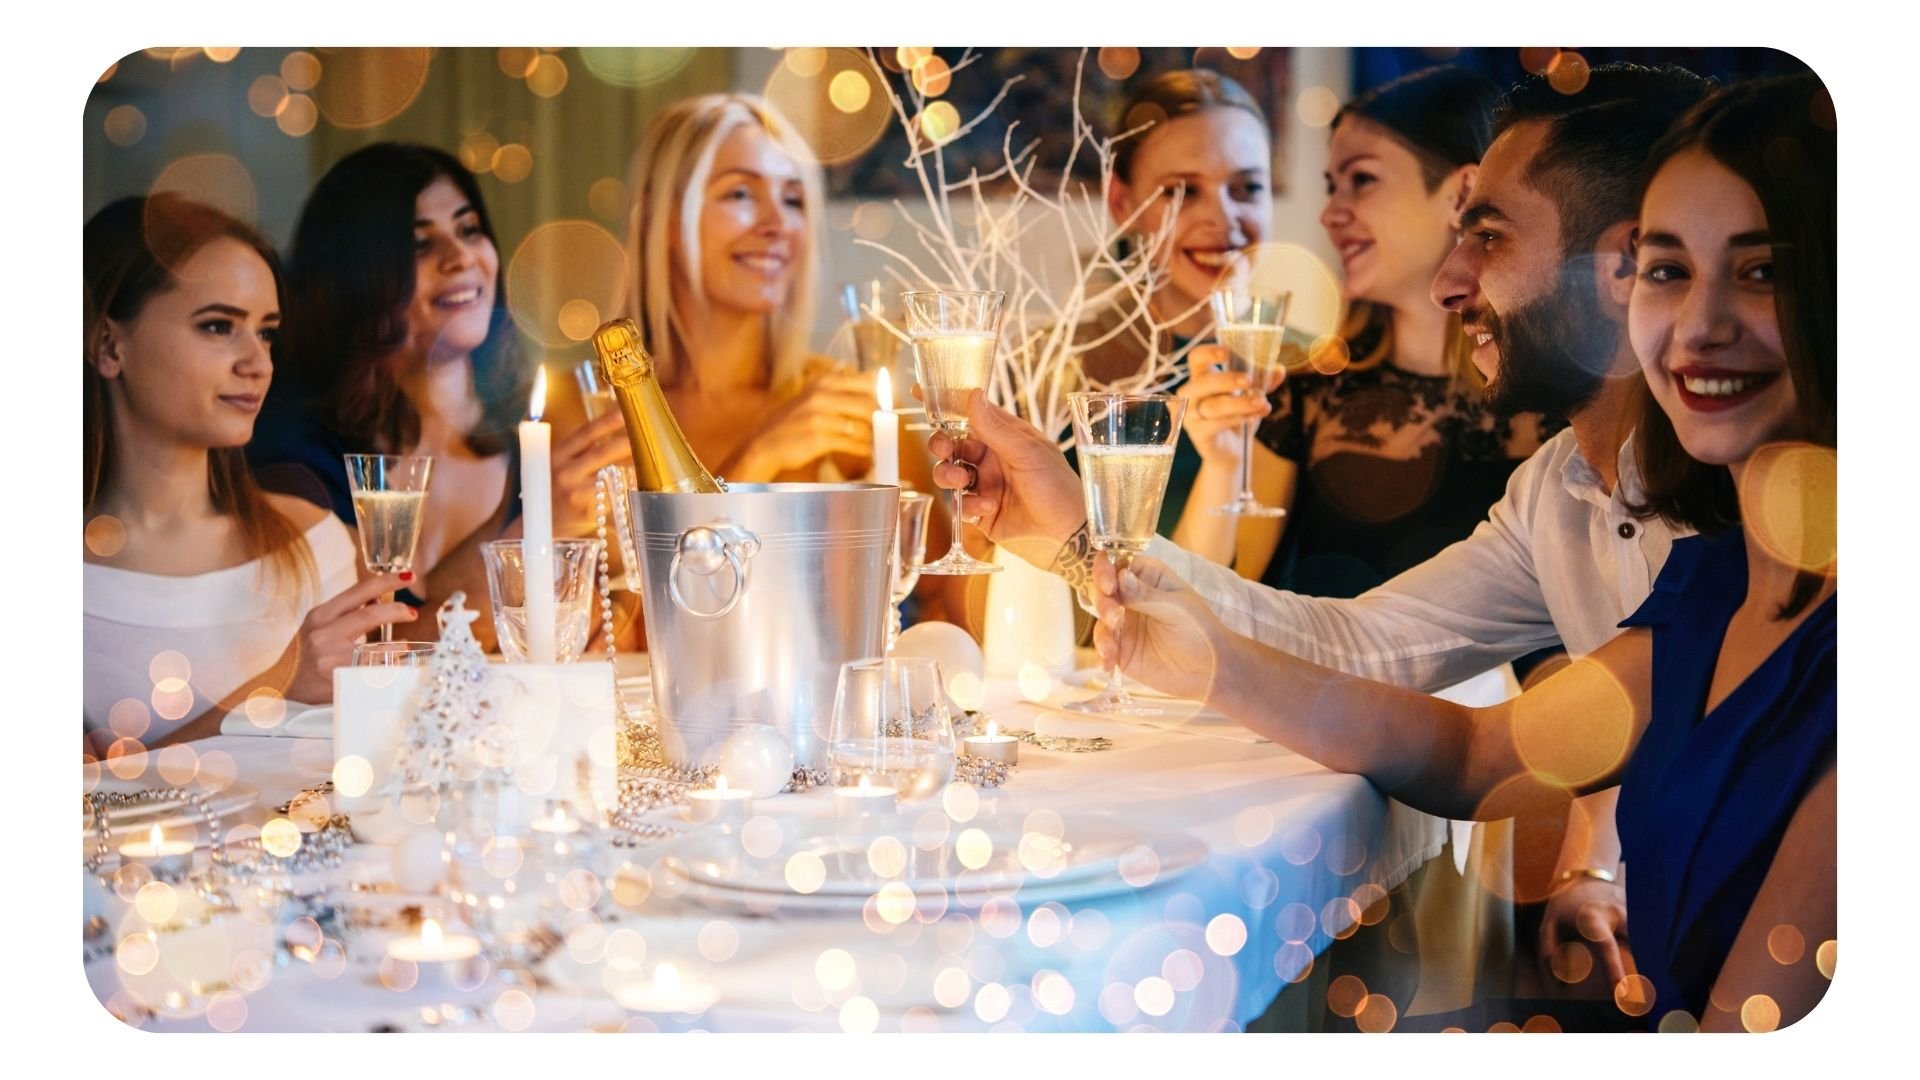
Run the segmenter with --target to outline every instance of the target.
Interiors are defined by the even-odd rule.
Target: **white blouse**
[[[306,584],[291,595],[270,586],[264,559],[195,576],[163,576],[92,564],[84,566],[84,722],[87,730],[106,728],[116,705],[128,716],[146,715],[147,726],[139,741],[150,744],[170,733],[279,659],[312,607],[351,586],[357,579],[358,556],[350,531],[329,513],[304,534],[317,570],[318,588]]]

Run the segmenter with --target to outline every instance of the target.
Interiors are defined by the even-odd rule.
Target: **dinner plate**
[[[859,910],[869,898],[896,881],[918,890],[933,888],[982,895],[1097,895],[1130,887],[1126,880],[1160,877],[1204,862],[1208,849],[1193,836],[1177,832],[1146,833],[1125,822],[1095,815],[1066,820],[1060,837],[1008,828],[956,830],[931,851],[917,846],[906,836],[879,842],[880,834],[807,836],[784,844],[765,858],[748,853],[737,835],[710,833],[688,839],[662,860],[664,868],[685,883],[690,894],[702,900],[725,894],[755,906],[793,901],[812,907]],[[803,883],[818,875],[818,886],[801,893],[793,884],[795,870]]]
[[[108,815],[109,830],[116,835],[146,831],[157,825],[169,836],[183,830],[198,830],[204,825],[199,812],[185,797],[114,809]],[[261,796],[256,787],[233,782],[220,792],[208,794],[205,800],[210,810],[220,818],[223,828],[236,824],[231,815],[252,806]],[[94,792],[101,794],[129,794],[150,789],[169,786],[157,778],[141,776],[131,780],[104,774]],[[83,834],[90,839],[97,837],[93,824],[93,816],[83,802],[82,817]]]

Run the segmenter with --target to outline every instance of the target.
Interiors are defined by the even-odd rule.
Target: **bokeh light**
[[[1655,1005],[1656,991],[1650,979],[1638,974],[1629,974],[1619,981],[1614,988],[1614,1000],[1617,1007],[1629,1016],[1646,1016]]]
[[[1499,825],[1482,829],[1484,857],[1475,865],[1482,885],[1495,894],[1524,904],[1543,900],[1554,891],[1557,859],[1570,830],[1591,828],[1584,814],[1570,812],[1571,798],[1564,788],[1542,782],[1529,774],[1518,775],[1494,787],[1470,818]]]
[[[299,92],[311,91],[321,81],[323,70],[320,60],[312,53],[302,50],[295,50],[284,57],[279,68],[280,77],[287,89]]]
[[[244,222],[254,222],[258,215],[258,193],[249,172],[237,159],[225,154],[194,154],[177,159],[164,168],[149,189],[150,196],[168,192],[214,207]]]
[[[1521,1033],[1558,1033],[1563,1031],[1562,1025],[1553,1017],[1546,1014],[1536,1014],[1525,1021],[1521,1026]]]
[[[104,130],[109,141],[118,146],[127,147],[138,143],[144,136],[148,127],[147,117],[138,107],[124,103],[109,110],[104,120]]]
[[[1672,1010],[1661,1017],[1657,1029],[1662,1034],[1697,1033],[1699,1029],[1697,1020],[1689,1013],[1683,1010]]]
[[[87,522],[84,531],[85,544],[90,552],[99,558],[110,558],[119,553],[125,546],[127,534],[124,524],[118,518],[111,515],[103,514],[94,517]]]
[[[952,76],[951,64],[937,55],[928,55],[912,68],[910,76],[913,86],[922,94],[928,97],[937,97],[945,93],[951,88]]]
[[[1302,89],[1295,101],[1295,112],[1302,123],[1311,128],[1323,128],[1330,125],[1340,108],[1339,96],[1327,86],[1314,85]]]
[[[559,56],[551,54],[540,54],[525,77],[529,91],[542,98],[552,98],[558,96],[567,86],[569,79],[569,68]]]
[[[348,755],[339,759],[332,770],[331,775],[336,791],[343,796],[355,799],[365,794],[370,788],[374,779],[374,774],[370,761],[358,755]]]
[[[972,820],[979,810],[979,798],[977,790],[970,785],[962,783],[951,783],[943,790],[942,803],[948,817],[955,822],[964,823]]]
[[[458,148],[458,155],[463,165],[477,174],[485,174],[491,172],[493,165],[493,160],[501,145],[499,139],[490,132],[483,130],[465,135]]]
[[[530,75],[542,54],[538,49],[527,47],[500,47],[496,53],[496,61],[501,71],[508,76],[517,79],[525,79]]]
[[[300,848],[302,840],[301,831],[296,822],[284,817],[276,817],[261,827],[261,846],[272,855],[282,858],[289,858]]]
[[[1205,968],[1204,963],[1196,953],[1184,948],[1171,951],[1162,962],[1161,976],[1176,992],[1188,992],[1197,987],[1204,976]]]
[[[499,146],[492,157],[491,170],[496,177],[507,184],[522,182],[531,174],[533,167],[533,157],[530,149],[521,143],[506,143]]]
[[[1550,958],[1550,969],[1555,978],[1565,983],[1574,984],[1584,981],[1591,973],[1595,965],[1591,950],[1584,941],[1564,941],[1556,946]]]
[[[877,1007],[873,1001],[863,996],[856,996],[846,1001],[840,1008],[838,1018],[841,1030],[849,1034],[870,1034],[877,1029],[879,1016]]]
[[[1255,848],[1265,844],[1272,834],[1275,826],[1275,820],[1268,808],[1256,806],[1244,809],[1235,816],[1233,823],[1234,838],[1242,847]]]
[[[280,693],[272,687],[259,687],[249,693],[242,706],[243,715],[256,728],[271,729],[283,722],[286,714],[286,702]]]
[[[178,787],[191,783],[198,771],[198,754],[192,746],[184,743],[176,743],[160,750],[155,757],[159,775],[166,784]]]
[[[1827,940],[1818,947],[1815,954],[1815,961],[1816,967],[1823,976],[1829,980],[1833,980],[1837,958],[1837,940]]]
[[[681,72],[693,58],[695,49],[688,47],[648,48],[584,47],[577,50],[577,55],[589,73],[599,80],[617,86],[633,88],[653,85],[666,80]]]
[[[626,212],[627,193],[625,184],[618,178],[609,176],[598,179],[588,188],[588,206],[594,214],[608,221],[623,225]]]
[[[1307,824],[1297,824],[1284,831],[1281,838],[1280,849],[1283,858],[1292,865],[1303,866],[1312,862],[1320,852],[1322,839],[1317,830]]]
[[[548,222],[529,233],[510,257],[506,277],[510,311],[522,331],[546,347],[562,348],[587,339],[598,325],[601,305],[625,294],[628,269],[626,253],[619,242],[601,225],[583,218]],[[500,155],[496,155],[495,170],[500,169]],[[504,155],[510,147],[501,147],[499,154]],[[591,323],[583,317],[591,312]]]
[[[276,124],[283,133],[291,137],[303,137],[313,131],[319,119],[319,110],[313,99],[306,94],[289,94],[276,114]]]
[[[1548,63],[1546,72],[1548,83],[1558,92],[1568,95],[1576,94],[1585,89],[1590,79],[1590,67],[1584,57],[1574,51],[1561,51]]]
[[[172,885],[158,880],[146,883],[137,892],[134,905],[139,916],[151,924],[159,925],[167,923],[173,918],[178,907],[178,899]]]
[[[1052,1014],[1064,1016],[1072,1011],[1076,996],[1071,982],[1057,971],[1043,970],[1035,975],[1031,983],[1033,1001],[1042,1010]]]
[[[1368,996],[1367,988],[1361,979],[1353,975],[1343,975],[1335,978],[1328,984],[1326,999],[1328,1009],[1338,1016],[1351,1019],[1357,1015]]]
[[[271,74],[263,74],[254,79],[247,92],[247,100],[250,111],[263,118],[274,118],[283,109],[289,95],[289,88],[281,77]]]
[[[132,780],[140,776],[145,770],[144,747],[138,740],[129,738],[119,738],[110,744],[106,751],[105,762],[109,771],[123,780]]]
[[[110,80],[117,74],[120,62],[116,61],[107,68],[96,80],[97,84],[105,83]]]
[[[508,1031],[522,1031],[530,1027],[536,1016],[536,1006],[531,997],[520,989],[510,989],[501,993],[494,1003],[492,1009],[493,1018],[502,1029]]]
[[[1228,55],[1239,60],[1249,60],[1255,57],[1261,51],[1261,47],[1234,46],[1225,48]]]
[[[971,980],[963,969],[956,967],[947,967],[940,971],[933,980],[933,992],[935,1000],[945,1008],[957,1008],[964,1004],[971,995]]]
[[[1321,335],[1309,347],[1308,364],[1319,375],[1335,375],[1346,369],[1351,363],[1350,348],[1345,338],[1336,333]]]
[[[1398,1019],[1398,1010],[1392,1001],[1383,994],[1367,994],[1353,1018],[1359,1030],[1366,1033],[1386,1033],[1392,1031]]]
[[[873,95],[873,82],[862,73],[854,70],[844,70],[835,75],[829,83],[828,98],[835,108],[844,113],[857,114],[866,108]]]
[[[937,101],[928,105],[921,113],[918,119],[918,127],[921,134],[934,144],[941,144],[953,138],[958,133],[961,121],[957,108],[947,101]]]
[[[1248,933],[1246,925],[1237,915],[1224,913],[1216,916],[1206,925],[1205,938],[1208,946],[1215,954],[1225,957],[1236,955],[1246,944]]]
[[[1782,924],[1776,926],[1768,933],[1767,942],[1769,954],[1778,964],[1790,966],[1798,962],[1805,954],[1805,937],[1795,926]]]
[[[1012,1003],[1011,995],[1006,987],[997,982],[988,982],[977,991],[974,997],[974,1013],[982,1022],[995,1023],[1005,1018]]]
[[[784,840],[784,833],[777,820],[763,815],[756,815],[741,827],[741,843],[744,850],[757,858],[770,858],[778,852]]]
[[[789,886],[799,893],[810,894],[816,891],[825,883],[826,868],[819,856],[809,851],[802,851],[790,856],[785,865],[784,876]]]
[[[701,928],[698,937],[698,947],[702,956],[712,962],[721,963],[731,959],[737,952],[739,945],[739,934],[732,924],[723,920],[715,920],[707,923]]]
[[[1743,515],[1749,533],[1772,557],[1789,566],[1816,573],[1830,569],[1837,556],[1837,453],[1831,448],[1803,443],[1777,443],[1763,446],[1752,455],[1740,479]]]
[[[108,726],[118,739],[139,739],[145,735],[151,723],[151,714],[145,702],[132,698],[123,698],[111,707],[108,714]]]
[[[318,49],[326,75],[312,91],[320,112],[336,127],[359,129],[375,127],[394,119],[412,105],[427,81],[433,52],[426,48],[349,48]]]
[[[1740,1010],[1742,1026],[1749,1032],[1758,1033],[1772,1032],[1778,1028],[1781,1020],[1781,1011],[1776,1001],[1768,995],[1760,994],[1748,997],[1743,1003]]]
[[[1099,70],[1108,78],[1115,81],[1123,81],[1129,78],[1138,70],[1141,61],[1139,50],[1133,47],[1103,47],[1098,50],[1097,63]]]

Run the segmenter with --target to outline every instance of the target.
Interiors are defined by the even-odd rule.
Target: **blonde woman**
[[[627,245],[639,260],[625,300],[658,367],[666,396],[694,449],[711,469],[733,482],[831,479],[865,474],[871,455],[872,381],[807,351],[816,274],[823,186],[817,166],[790,126],[756,96],[715,93],[678,102],[655,117],[632,161]]]

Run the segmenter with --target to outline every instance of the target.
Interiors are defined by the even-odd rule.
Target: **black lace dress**
[[[1261,578],[1264,583],[1311,596],[1356,597],[1467,536],[1502,496],[1511,471],[1558,427],[1529,416],[1511,419],[1494,416],[1478,390],[1450,377],[1415,375],[1387,364],[1327,377],[1310,373],[1289,379],[1274,395],[1275,411],[1261,426],[1257,437],[1267,448],[1298,466],[1296,489],[1279,546]]]

